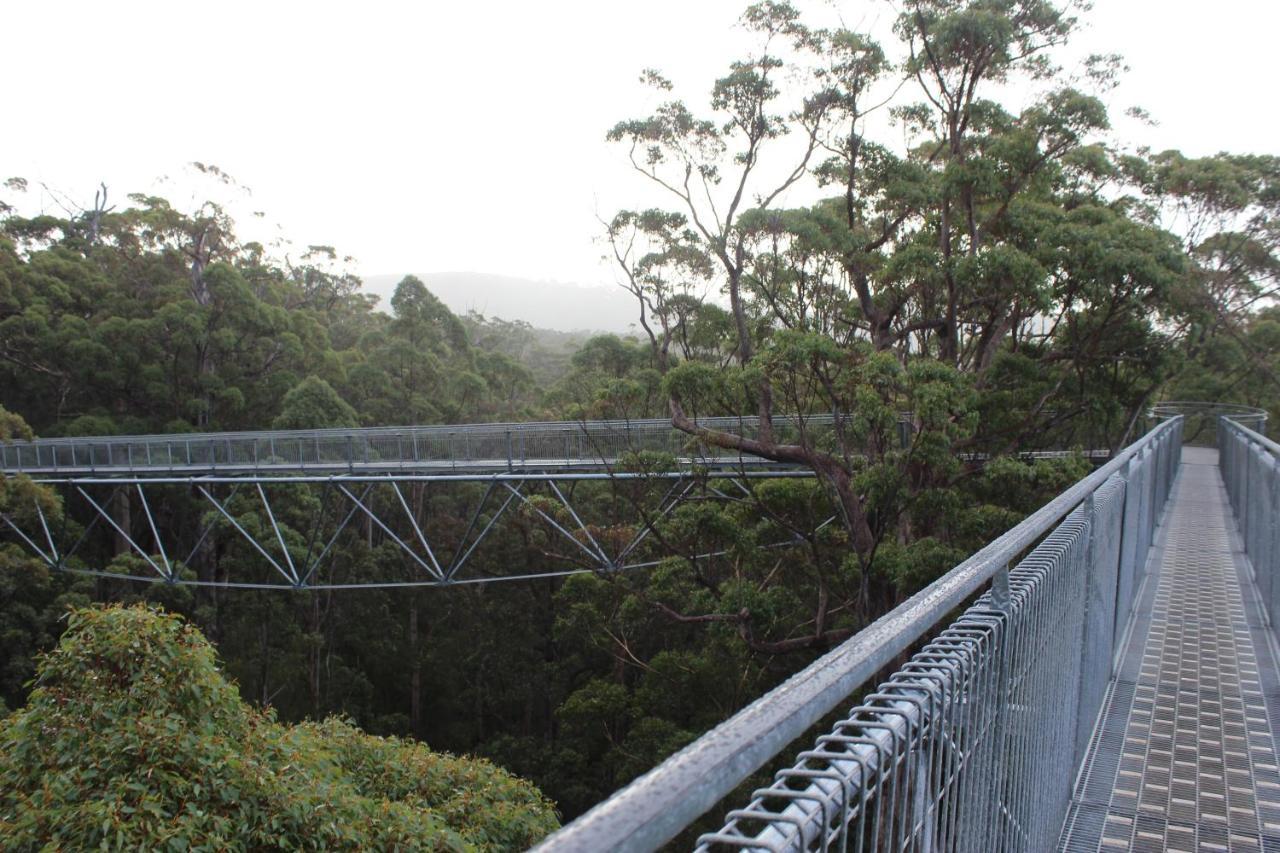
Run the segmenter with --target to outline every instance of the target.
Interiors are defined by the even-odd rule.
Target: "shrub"
[[[178,617],[148,607],[114,607],[74,610],[58,648],[43,657],[28,705],[0,722],[0,847],[7,849],[320,849],[507,850],[527,847],[557,826],[552,806],[529,784],[484,761],[437,754],[418,743],[372,737],[340,718],[292,727],[246,705],[217,668],[215,653],[201,633]]]

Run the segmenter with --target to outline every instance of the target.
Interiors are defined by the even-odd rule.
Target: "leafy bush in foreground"
[[[525,848],[557,826],[552,806],[533,786],[484,761],[438,754],[417,743],[369,736],[340,718],[290,727],[246,705],[217,668],[214,651],[198,630],[178,617],[140,606],[74,610],[59,646],[42,659],[28,706],[0,722],[0,848],[15,849],[145,848],[178,850],[291,849],[509,850]]]

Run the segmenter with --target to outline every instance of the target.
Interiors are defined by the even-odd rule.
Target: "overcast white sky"
[[[253,190],[252,205],[299,244],[325,243],[354,256],[361,274],[468,270],[588,284],[612,280],[598,259],[596,215],[653,201],[603,134],[617,120],[642,114],[650,102],[635,80],[642,67],[659,67],[690,97],[702,95],[742,43],[734,25],[744,0],[433,2],[17,2],[6,3],[0,28],[0,70],[5,81],[5,132],[0,138],[0,177],[23,176],[34,184],[29,203],[41,204],[40,180],[87,204],[98,181],[106,181],[115,197],[140,190],[190,200],[182,164],[195,160],[216,164]],[[1132,140],[1202,155],[1222,150],[1277,154],[1280,123],[1272,106],[1280,3],[1260,0],[1098,0],[1074,52],[1121,52],[1132,69],[1112,101],[1116,112],[1140,103],[1161,123],[1157,129],[1125,127]],[[882,27],[894,14],[885,0],[838,3],[845,23]]]

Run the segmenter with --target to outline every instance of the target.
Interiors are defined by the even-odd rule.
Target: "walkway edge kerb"
[[[791,678],[536,846],[535,851],[650,851],[662,845],[721,800],[746,778],[861,686],[1044,535],[1138,454],[1172,436],[1179,418],[1161,424],[942,577]]]

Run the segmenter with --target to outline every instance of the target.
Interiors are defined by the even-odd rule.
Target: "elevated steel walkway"
[[[1217,450],[1185,447],[1180,472],[1164,524],[1150,558],[1150,569],[1116,678],[1110,685],[1104,710],[1078,781],[1059,847],[1065,851],[1280,851],[1280,779],[1276,741],[1280,672],[1250,563],[1244,558],[1236,524],[1219,471]]]
[[[647,539],[653,523],[690,501],[742,502],[753,494],[746,481],[762,478],[813,478],[814,469],[724,448],[674,428],[669,419],[635,419],[59,438],[0,442],[0,477],[21,475],[56,491],[62,498],[61,520],[51,518],[39,500],[0,515],[0,536],[12,536],[53,570],[141,582],[260,589],[375,588],[443,586],[650,569],[664,558]],[[529,514],[537,516],[564,552],[554,565],[532,570],[519,565],[493,570],[478,567],[471,557],[493,533]],[[352,525],[367,527],[369,547],[377,540],[393,543],[407,558],[387,576],[363,577],[336,571],[333,548]],[[839,447],[841,435],[863,429],[849,415],[809,414],[774,417],[770,426],[776,442]],[[192,562],[215,551],[213,541],[238,538],[253,550],[264,573],[242,564],[234,576],[201,576]],[[756,439],[762,433],[758,416],[698,418],[707,429]],[[452,487],[462,525],[434,521],[425,490]],[[127,572],[106,570],[85,555],[95,549],[99,555],[129,550],[142,562]],[[586,505],[574,488],[585,481],[630,489],[623,501],[603,501],[588,484]],[[899,414],[896,441],[907,448],[914,434],[909,415]],[[804,534],[784,530],[767,548],[792,547]],[[175,519],[175,510],[190,503],[204,503],[204,516]],[[723,546],[694,553],[698,559],[725,554]],[[602,529],[626,536],[621,543],[599,535]],[[1060,456],[1064,451],[1030,451],[1025,456]],[[1084,455],[1105,460],[1111,452],[1101,449]],[[300,507],[310,507],[309,518],[299,524]],[[833,516],[819,523],[817,530],[837,521]],[[115,539],[107,552],[102,537]]]
[[[1280,445],[1226,417],[1215,425],[1219,449],[1182,447],[1183,418],[1172,418],[898,608],[544,842],[539,851],[651,850],[685,830],[678,847],[712,851],[1094,851],[1280,851],[1280,663],[1273,626],[1280,615]],[[810,726],[860,695],[853,708],[768,783],[744,795],[739,786]],[[719,829],[708,832],[702,814],[725,817]]]
[[[694,466],[739,472],[742,468],[797,469],[730,450],[698,444],[665,419],[619,420],[469,424],[341,429],[58,438],[0,444],[0,471],[9,474],[23,473],[45,481],[91,477],[182,478],[204,475],[228,477],[261,476],[415,474],[425,477],[489,476],[495,473],[598,472],[603,476],[639,452],[671,454],[682,467]],[[780,441],[811,439],[843,426],[832,415],[776,417],[772,425]],[[755,438],[759,433],[759,419],[755,416],[703,418],[698,422],[709,428]]]
[[[644,454],[661,454],[675,466],[667,475],[677,478],[693,470],[750,477],[813,476],[806,466],[774,461],[702,442],[661,419],[489,423],[338,429],[74,437],[0,442],[0,475],[24,474],[44,483],[100,483],[108,480],[150,483],[327,481],[336,477],[412,481],[493,481],[508,478],[607,479],[621,477]],[[848,415],[815,414],[780,416],[771,419],[774,438],[781,443],[818,445],[835,440],[834,432],[855,428]],[[761,434],[758,416],[699,418],[696,423],[709,429],[756,439]],[[1109,449],[1079,451],[1045,450],[1027,452],[1025,456],[1052,457],[1078,451],[1091,458],[1108,459]],[[910,417],[902,414],[897,435],[905,447],[912,433]]]

